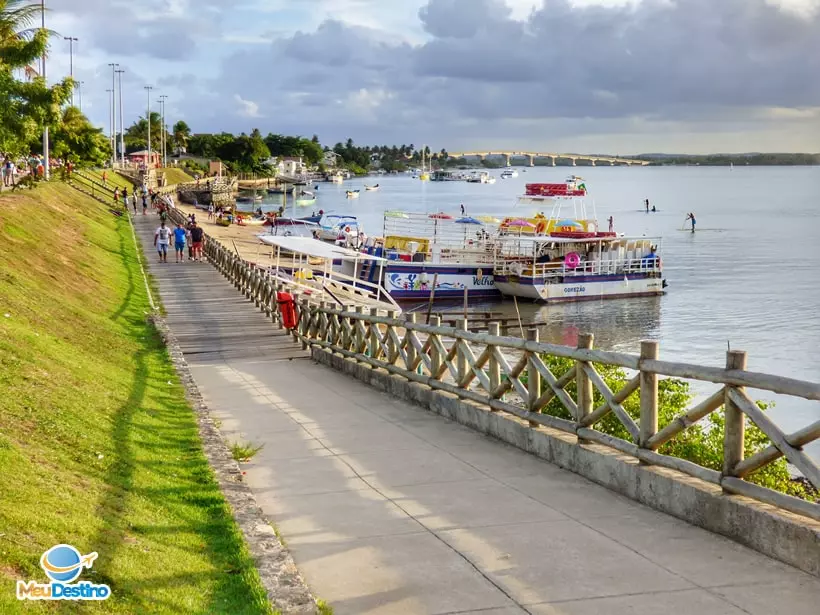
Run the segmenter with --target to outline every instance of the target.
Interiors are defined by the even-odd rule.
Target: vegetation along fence
[[[291,332],[303,345],[320,347],[486,406],[492,412],[505,412],[528,421],[531,427],[544,426],[576,435],[579,443],[600,443],[637,458],[641,462],[669,468],[721,486],[725,492],[746,496],[820,521],[817,491],[820,487],[820,467],[802,448],[820,437],[820,419],[793,433],[786,434],[764,413],[765,405],[752,400],[745,387],[820,402],[820,384],[746,370],[746,352],[728,351],[725,369],[659,360],[658,342],[642,342],[640,355],[594,350],[592,335],[581,335],[576,348],[539,342],[537,329],[528,329],[526,339],[499,336],[499,324],[490,322],[486,333],[469,332],[465,321],[454,327],[442,327],[437,316],[428,325],[417,321],[415,314],[389,312],[311,302],[309,295],[294,293],[299,323]],[[211,239],[205,249],[213,265],[275,322],[283,326],[276,293],[294,290]],[[694,405],[682,379],[716,384],[714,392]],[[795,470],[803,477],[791,480]]]

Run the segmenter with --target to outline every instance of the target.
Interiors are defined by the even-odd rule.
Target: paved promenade
[[[381,393],[310,360],[307,353],[271,324],[207,263],[158,264],[150,242],[159,220],[153,215],[135,220],[172,329],[177,335],[203,395],[229,441],[244,440],[265,446],[246,467],[247,479],[267,517],[275,523],[312,591],[333,606],[335,614],[456,614],[509,615],[526,613],[558,615],[693,613],[700,615],[815,615],[820,604],[820,580],[725,539],[642,506],[525,453]]]

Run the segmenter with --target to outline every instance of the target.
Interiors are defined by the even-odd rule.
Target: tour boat
[[[463,173],[446,170],[439,170],[434,172],[430,178],[430,181],[437,182],[447,182],[466,181],[467,177]]]

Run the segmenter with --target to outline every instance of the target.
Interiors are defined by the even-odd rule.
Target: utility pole
[[[163,168],[167,167],[167,133],[165,115],[165,103],[168,97],[167,95],[162,95],[159,97],[161,106],[162,130],[162,154]]]
[[[79,81],[78,83],[79,103],[79,108],[82,113],[83,106],[82,101],[82,86],[84,85],[84,81]]]
[[[116,71],[119,65],[115,63],[110,63],[108,64],[112,69],[112,93],[111,108],[112,130],[112,168],[116,167],[117,155],[117,133],[116,110]]]
[[[125,162],[124,130],[123,98],[122,93],[122,75],[125,71],[124,69],[120,69],[115,72],[119,75],[119,102],[120,136],[120,162],[124,168]]]
[[[64,37],[64,40],[67,40],[69,42],[70,52],[70,76],[72,80],[74,76],[73,69],[73,44],[79,40],[75,37]],[[71,99],[71,106],[74,106],[74,90],[77,86],[73,86],[72,90]]]
[[[48,125],[45,125],[43,135],[43,153],[44,179],[47,180],[50,178],[50,163],[49,140],[49,130]],[[47,86],[46,73],[46,52],[44,52],[42,58],[42,69],[41,73],[44,81]],[[45,30],[45,0],[41,0],[42,29]]]
[[[147,148],[148,156],[146,169],[150,169],[150,165],[152,160],[151,153],[152,153],[151,142],[151,128],[150,123],[151,119],[150,104],[150,93],[153,87],[149,85],[150,86],[144,86],[144,88],[147,92],[147,110],[146,117],[147,123],[148,141],[148,150]]]
[[[113,89],[106,89],[106,91],[109,95],[109,103],[108,107],[109,115],[109,129],[110,133],[109,142],[113,149],[115,149],[115,140],[116,138],[113,132],[113,109],[112,98],[114,93]]]

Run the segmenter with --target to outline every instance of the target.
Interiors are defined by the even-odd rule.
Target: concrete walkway
[[[479,613],[483,615],[665,613],[794,615],[818,613],[820,580],[724,539],[652,510],[522,452],[388,396],[315,363],[238,294],[210,265],[193,263],[160,265],[150,262],[173,330],[178,334],[198,384],[226,438],[265,445],[246,467],[247,479],[265,513],[279,529],[312,591],[331,605],[337,615]],[[158,223],[155,215],[136,219],[150,261],[154,261],[150,240]]]

